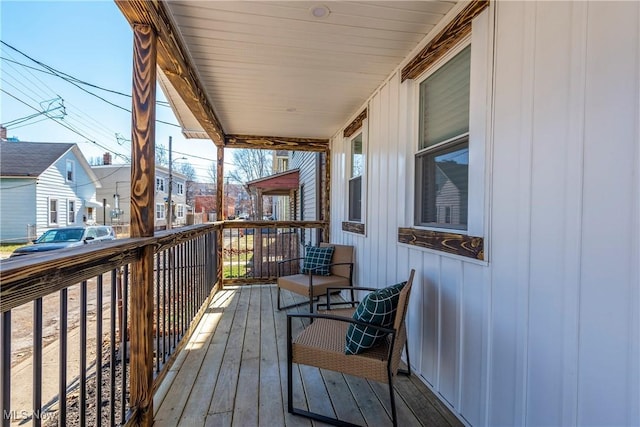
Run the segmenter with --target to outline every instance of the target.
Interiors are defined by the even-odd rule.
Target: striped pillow
[[[388,328],[393,326],[400,293],[406,282],[402,282],[370,293],[366,295],[358,306],[352,317],[353,319],[363,321],[374,325]],[[346,333],[345,355],[358,354],[369,348],[373,347],[382,336],[383,338],[385,334],[373,328],[354,324],[350,324]]]
[[[305,256],[303,264],[302,273],[304,274],[323,275],[327,276],[331,274],[329,265],[331,261],[335,247],[331,246],[323,247],[311,246],[307,246],[305,252]]]

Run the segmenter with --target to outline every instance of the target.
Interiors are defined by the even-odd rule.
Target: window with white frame
[[[184,205],[180,204],[179,203],[176,207],[176,217],[179,218],[184,218]]]
[[[157,203],[155,209],[155,216],[156,220],[164,220],[165,218],[165,208],[164,204],[160,203]]]
[[[176,194],[179,195],[183,195],[184,193],[184,185],[181,183],[176,183]]]
[[[415,156],[416,174],[415,225],[460,230],[467,230],[468,217],[469,167],[469,137],[470,71],[471,46],[467,46],[419,83],[419,132],[418,150]]]
[[[74,182],[75,178],[75,162],[72,160],[67,160],[66,163],[66,182]]]
[[[68,200],[68,211],[67,209],[68,217],[68,224],[72,224],[75,223],[76,219],[76,211],[75,207],[76,207],[75,201],[71,200]]]
[[[49,225],[58,225],[58,200],[53,198],[50,198],[48,203],[49,207],[48,217],[49,219]]]
[[[156,191],[164,192],[165,190],[165,182],[164,178],[162,178],[156,177]]]
[[[350,173],[348,185],[348,220],[354,222],[363,222],[363,186],[364,160],[364,153],[363,149],[364,141],[363,132],[361,131],[354,136],[349,140],[350,148]]]

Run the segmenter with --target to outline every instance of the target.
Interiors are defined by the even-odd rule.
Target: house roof
[[[264,177],[248,182],[247,185],[250,189],[255,189],[262,190],[262,195],[289,195],[291,190],[297,189],[299,186],[299,168]]]
[[[159,35],[158,54],[159,81],[187,137],[211,138],[217,146],[236,147],[266,146],[273,140],[274,149],[288,146],[292,142],[308,147],[313,144],[326,144],[349,119],[357,115],[375,90],[383,85],[392,73],[400,70],[409,57],[419,52],[425,45],[425,36],[438,34],[446,24],[446,17],[456,14],[467,2],[445,1],[331,1],[323,5],[309,1],[235,1],[205,2],[198,0],[151,2],[140,0],[115,0],[129,22],[153,25]]]
[[[41,174],[67,152],[73,148],[76,144],[62,143],[45,143],[23,142],[0,142],[0,176],[7,177],[37,177]]]
[[[442,172],[443,176],[452,182],[459,190],[464,192],[468,191],[468,165],[464,164],[459,164],[454,162],[448,161],[450,162],[438,162],[436,166]],[[445,180],[441,181],[438,186],[439,188],[444,184]]]
[[[22,177],[27,178],[31,177],[36,178],[65,154],[69,151],[73,152],[78,162],[87,174],[89,179],[93,182],[96,188],[101,188],[101,184],[88,163],[86,159],[76,144],[64,143],[28,142],[0,142],[0,176],[5,177]]]

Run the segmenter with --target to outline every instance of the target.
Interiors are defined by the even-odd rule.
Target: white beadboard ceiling
[[[167,5],[203,87],[219,119],[226,134],[235,134],[311,138],[330,138],[353,116],[373,92],[442,19],[457,2],[453,1],[385,1],[363,2],[329,1],[325,2],[291,1],[168,1]],[[161,86],[174,108],[187,137],[206,138],[204,131],[166,79],[161,75]],[[330,12],[328,16],[318,19],[311,12],[315,6],[325,6]]]

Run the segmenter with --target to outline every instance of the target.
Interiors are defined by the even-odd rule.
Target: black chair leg
[[[409,353],[408,338],[407,339],[405,343],[405,347],[407,366],[407,371],[406,375],[410,376],[411,374],[411,369]]]
[[[392,381],[389,381],[389,384],[390,402],[392,414],[392,422],[394,427],[397,427],[397,414],[395,402],[394,392],[393,385]]]

